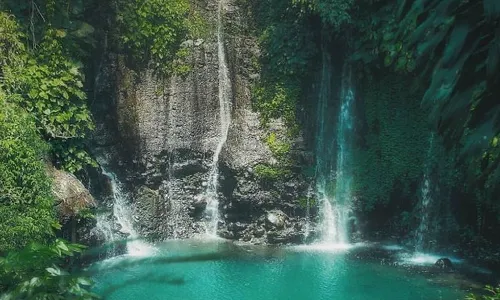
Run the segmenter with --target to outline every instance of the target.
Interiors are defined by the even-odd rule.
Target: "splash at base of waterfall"
[[[345,243],[327,243],[322,242],[306,245],[291,246],[290,248],[296,251],[313,252],[327,252],[331,253],[342,252],[348,251],[353,249],[366,246],[366,243],[357,243],[353,244]]]
[[[400,263],[404,265],[433,265],[441,258],[445,257],[449,259],[454,264],[460,264],[464,262],[464,260],[459,258],[454,257],[447,255],[434,254],[430,253],[417,252],[413,253],[402,253],[399,257]]]
[[[126,234],[127,238],[126,243],[127,255],[134,256],[147,256],[152,254],[155,252],[155,248],[151,245],[139,239],[139,235],[135,230],[133,226],[133,217],[129,202],[127,193],[123,189],[122,184],[114,173],[102,169],[102,174],[108,178],[111,186],[113,205],[113,218],[110,220],[104,213],[97,216],[96,230],[102,232],[106,242],[112,244],[119,242],[122,238],[122,234]],[[121,234],[117,234],[116,229],[113,229],[113,219],[116,219],[116,223],[120,226],[120,230]],[[116,254],[112,250],[110,254]]]
[[[208,195],[207,205],[205,209],[205,217],[207,220],[205,223],[205,234],[206,238],[217,238],[217,230],[219,219],[219,202],[216,196],[217,195]]]
[[[139,239],[136,239],[132,240],[128,240],[127,243],[127,255],[137,257],[141,257],[150,256],[154,255],[157,251],[157,250],[153,245],[149,244],[146,242]]]
[[[435,208],[433,204],[434,199],[433,191],[435,183],[431,182],[432,166],[432,160],[435,141],[435,133],[431,132],[429,139],[429,146],[426,159],[424,171],[423,181],[420,188],[420,198],[419,207],[420,223],[415,234],[415,252],[421,252],[425,250],[430,250],[430,245],[433,233],[430,227],[432,223],[431,212]]]
[[[335,200],[332,201],[326,197],[323,197],[322,201],[322,214],[323,212],[322,226],[321,231],[322,229],[320,244],[327,245],[340,245],[342,248],[342,245],[347,245],[347,234],[345,226],[346,222],[347,214],[344,207],[340,206],[332,205],[332,202],[335,203]]]

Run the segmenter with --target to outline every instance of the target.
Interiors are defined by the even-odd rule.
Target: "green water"
[[[369,262],[353,258],[348,251],[333,252],[329,251],[311,251],[291,249],[239,248],[225,244],[188,243],[180,244],[171,243],[163,246],[159,253],[149,258],[121,257],[102,262],[95,268],[96,292],[103,295],[107,299],[125,300],[138,299],[154,300],[159,299],[250,299],[254,300],[267,299],[312,299],[380,300],[399,299],[415,300],[432,299],[464,299],[464,293],[455,288],[433,283],[423,275],[413,274],[404,269],[383,265],[375,261]],[[187,259],[195,257],[196,261],[180,262],[173,262],[169,259],[181,255]]]

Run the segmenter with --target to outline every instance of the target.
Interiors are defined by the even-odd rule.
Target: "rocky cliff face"
[[[175,238],[187,238],[205,232],[203,214],[206,204],[204,197],[213,154],[221,135],[220,125],[218,83],[219,62],[217,48],[216,25],[218,2],[214,0],[200,0],[195,3],[213,29],[211,34],[204,39],[186,41],[183,46],[189,48],[191,54],[187,61],[193,68],[186,78],[174,77],[162,80],[156,77],[152,70],[134,70],[128,66],[122,56],[108,52],[102,61],[96,87],[96,101],[92,106],[98,125],[93,141],[93,150],[105,168],[117,173],[129,193],[134,214],[136,229],[144,236],[156,239]],[[263,182],[255,173],[254,168],[258,163],[274,164],[275,160],[263,139],[265,133],[260,127],[258,114],[252,110],[250,88],[253,80],[258,80],[258,74],[251,63],[259,54],[256,39],[248,34],[249,30],[244,17],[247,12],[231,0],[224,4],[224,39],[232,85],[231,121],[227,141],[222,150],[219,163],[219,209],[221,217],[218,234],[226,238],[262,243],[279,243],[300,242],[304,239],[306,210],[303,201],[308,186],[300,174],[293,174],[284,180],[275,182]],[[281,124],[277,122],[271,127],[280,128]]]

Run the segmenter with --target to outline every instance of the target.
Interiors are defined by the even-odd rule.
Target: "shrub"
[[[23,247],[32,241],[42,242],[46,240],[53,234],[52,228],[57,225],[54,215],[53,208],[54,201],[51,192],[51,182],[46,173],[45,162],[48,146],[39,136],[33,120],[28,114],[14,104],[8,102],[0,90],[0,105],[2,109],[0,113],[0,252]]]
[[[281,167],[271,166],[263,164],[259,164],[255,166],[255,173],[261,180],[265,180],[276,181],[282,179],[288,175],[289,171]]]
[[[496,287],[496,288],[491,286],[487,286],[486,285],[485,290],[487,293],[487,295],[479,295],[469,294],[466,298],[466,300],[500,300],[500,287]]]
[[[91,280],[76,273],[72,274],[63,269],[67,259],[82,251],[83,247],[75,244],[71,244],[59,239],[46,246],[34,243],[20,251],[10,253],[4,257],[0,257],[0,291],[4,293],[1,298],[5,300],[24,299],[42,300],[43,299],[98,299],[99,297],[88,290],[92,284]]]

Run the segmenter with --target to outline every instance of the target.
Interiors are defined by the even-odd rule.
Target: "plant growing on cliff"
[[[289,158],[289,154],[291,147],[290,143],[287,141],[283,141],[284,137],[280,139],[276,133],[275,132],[271,132],[268,136],[266,140],[266,143],[276,159],[281,163],[284,164],[288,164]]]
[[[201,34],[205,27],[202,18],[191,7],[188,0],[118,0],[118,20],[120,39],[125,52],[130,53],[135,63],[144,66],[152,66],[160,75],[165,76],[175,73],[184,74],[190,70],[187,65],[178,63],[179,60],[185,59],[188,53],[186,48],[181,48],[181,42],[187,39]]]
[[[283,179],[288,175],[290,174],[289,170],[281,166],[273,166],[265,164],[259,164],[254,167],[254,168],[256,176],[260,179],[264,181],[277,181]]]
[[[25,47],[22,41],[23,36],[18,27],[18,24],[13,16],[0,11],[0,76],[0,84],[2,84],[3,78],[5,75],[1,74],[7,70],[4,70],[6,66],[11,66],[15,69],[19,69],[22,65],[22,55],[25,51]]]
[[[412,183],[419,182],[422,174],[422,167],[425,161],[428,148],[428,138],[427,125],[424,113],[420,106],[420,92],[408,90],[404,78],[393,76],[380,77],[377,81],[365,79],[360,87],[360,95],[364,100],[366,122],[368,129],[364,136],[364,147],[355,149],[354,175],[357,179],[353,188],[356,193],[362,195],[363,200],[363,209],[370,211],[378,205],[387,204],[390,200],[389,194],[397,187],[402,199],[409,196],[412,192],[408,187]]]
[[[305,208],[303,209],[310,207],[308,208],[314,207],[318,205],[318,202],[316,198],[306,197],[300,197],[298,200],[300,207]]]
[[[284,0],[274,1],[266,0],[253,3],[254,7],[256,28],[262,53],[257,62],[256,68],[260,73],[261,77],[252,90],[253,106],[260,113],[261,121],[264,126],[268,124],[270,120],[281,118],[289,130],[290,135],[296,134],[298,127],[297,113],[303,94],[304,79],[312,67],[310,63],[317,53],[317,48],[315,44],[315,32],[309,23],[308,15],[301,12],[300,7]]]

